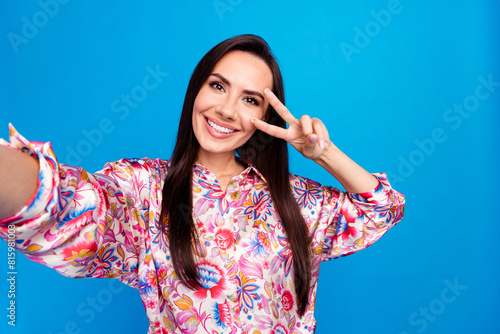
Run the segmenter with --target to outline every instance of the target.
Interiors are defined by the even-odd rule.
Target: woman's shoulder
[[[111,173],[121,173],[130,175],[147,174],[150,176],[156,176],[162,178],[166,173],[168,169],[169,164],[169,160],[165,160],[160,158],[151,159],[153,158],[144,157],[142,158],[123,158],[119,160],[111,162],[106,163],[102,171],[102,172],[106,174]]]
[[[298,175],[291,173],[289,175],[290,185],[293,187],[302,186],[306,186],[309,188],[321,188],[322,184],[309,178]]]

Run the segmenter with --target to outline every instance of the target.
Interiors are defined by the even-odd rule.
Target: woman
[[[384,174],[370,174],[347,157],[329,139],[328,132],[321,120],[304,115],[298,120],[284,106],[284,90],[279,68],[265,41],[255,35],[241,35],[220,43],[205,55],[195,69],[187,89],[175,148],[171,160],[129,159],[107,164],[102,171],[90,175],[80,168],[59,164],[48,144],[28,142],[11,127],[10,149],[0,146],[1,159],[8,162],[0,172],[2,179],[0,222],[2,236],[6,239],[9,226],[15,226],[18,249],[32,259],[71,277],[113,277],[139,290],[150,322],[149,333],[305,333],[314,331],[315,323],[313,312],[320,262],[355,252],[372,244],[403,217],[404,197],[391,188]],[[345,187],[346,193],[288,173],[287,141],[306,158],[321,165]]]

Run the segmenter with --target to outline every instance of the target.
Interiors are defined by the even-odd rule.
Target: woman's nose
[[[236,120],[237,116],[237,107],[236,100],[228,97],[218,105],[217,112],[219,115],[225,119],[232,120]]]

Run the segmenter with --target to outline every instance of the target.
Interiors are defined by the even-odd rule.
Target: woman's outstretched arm
[[[157,204],[152,204],[151,186],[156,194],[161,183],[161,160],[139,159],[123,160],[107,163],[103,170],[91,174],[80,167],[73,167],[58,162],[50,143],[46,142],[29,141],[10,126],[9,142],[0,139],[0,201],[1,215],[4,219],[0,220],[0,238],[9,241],[12,225],[15,229],[15,248],[32,260],[52,268],[65,276],[82,278],[99,277],[108,277],[117,278],[128,285],[138,287],[138,263],[145,232],[145,223],[155,214],[159,215],[156,210]],[[150,214],[150,209],[152,205],[154,212]]]
[[[20,210],[36,192],[38,181],[39,164],[37,159],[14,149],[0,145],[0,220],[12,216]]]

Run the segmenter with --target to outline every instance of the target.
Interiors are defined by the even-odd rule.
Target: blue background
[[[482,99],[475,97],[482,78],[500,82],[500,1],[401,0],[396,7],[393,1],[266,1],[262,0],[178,1],[67,1],[57,7],[43,5],[53,0],[31,1],[7,0],[0,3],[0,54],[1,60],[0,97],[0,137],[7,138],[9,121],[29,140],[51,141],[60,162],[75,162],[93,172],[109,161],[125,157],[170,157],[185,90],[195,64],[208,49],[224,39],[244,32],[262,35],[272,47],[283,69],[288,107],[297,117],[305,113],[321,118],[328,127],[332,141],[367,170],[388,172],[394,187],[407,196],[406,218],[375,245],[357,254],[322,265],[316,309],[318,334],[333,333],[353,334],[362,333],[500,333],[499,263],[498,174],[500,85],[479,88]],[[0,266],[6,273],[0,276],[0,332],[6,333],[146,333],[148,322],[137,291],[109,284],[111,280],[77,280],[67,278],[17,255],[16,328],[7,325],[7,246],[0,244]],[[125,109],[120,96],[139,91],[148,66],[169,73],[132,108]],[[294,153],[290,154],[292,171],[327,184],[340,185],[318,166]],[[84,133],[98,130],[101,122],[107,123],[106,131],[89,146]],[[472,112],[460,116],[449,109],[467,102]],[[92,299],[101,300],[96,311],[90,305]],[[459,285],[455,293],[447,286]]]

